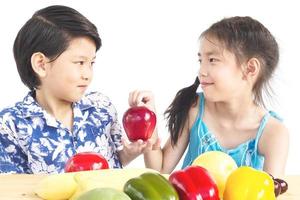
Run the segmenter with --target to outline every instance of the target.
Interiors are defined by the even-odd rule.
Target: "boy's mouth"
[[[83,90],[87,89],[88,85],[78,85],[77,87]]]

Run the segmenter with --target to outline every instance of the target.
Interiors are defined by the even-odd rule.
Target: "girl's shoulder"
[[[280,117],[277,115],[271,115],[271,116],[268,121],[268,123],[267,123],[264,131],[266,135],[274,136],[280,134],[286,134],[288,133],[288,129],[287,128]]]
[[[283,122],[281,118],[278,117],[278,116],[271,112],[269,112],[271,116],[269,117],[262,134],[260,141],[261,145],[260,144],[261,148],[263,148],[262,146],[268,147],[270,145],[275,143],[279,143],[290,140],[289,139],[289,133],[288,129]]]
[[[203,96],[199,94],[197,97],[197,99],[195,103],[190,107],[188,115],[188,124],[189,130],[191,130],[195,123],[201,112],[201,108],[200,103],[202,97],[200,96]]]

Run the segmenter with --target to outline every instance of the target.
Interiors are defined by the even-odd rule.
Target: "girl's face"
[[[233,97],[241,94],[245,86],[243,79],[242,66],[237,64],[235,55],[225,49],[221,43],[217,39],[211,38],[203,37],[200,42],[200,48],[198,53],[200,65],[200,70],[198,76],[201,86],[206,97],[212,101],[225,101]]]
[[[70,102],[74,102],[80,100],[87,88],[91,82],[93,75],[93,65],[95,60],[96,52],[96,47],[94,42],[90,39],[86,37],[80,37],[71,40],[69,47],[54,61],[47,64],[46,73],[47,73],[46,77],[42,79],[42,88],[55,97],[55,98]]]

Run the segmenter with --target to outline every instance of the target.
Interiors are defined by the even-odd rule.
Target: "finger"
[[[132,106],[132,92],[130,92],[128,98],[128,103],[131,108]]]
[[[125,137],[122,137],[121,140],[122,145],[127,148],[129,147],[129,143]]]
[[[157,138],[156,142],[153,144],[152,149],[155,150],[159,150],[161,147],[161,139],[159,138]]]
[[[140,153],[143,152],[143,151],[146,147],[148,143],[149,142],[145,142],[142,140],[138,140],[137,143],[137,148]]]
[[[152,150],[152,145],[151,141],[148,141],[145,146],[143,150],[141,151],[144,153],[149,151]]]
[[[135,142],[139,145],[141,145],[145,142],[141,139],[139,139]]]
[[[128,102],[130,106],[131,107],[135,106],[135,97],[137,90],[135,90],[129,93],[129,95]]]
[[[133,98],[135,106],[136,106],[140,105],[141,99],[140,98],[141,92],[137,90],[136,90],[134,94],[133,93]]]
[[[137,99],[140,104],[146,104],[150,101],[152,97],[151,92],[147,91],[140,91],[137,95]]]

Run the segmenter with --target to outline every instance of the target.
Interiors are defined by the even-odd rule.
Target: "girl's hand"
[[[128,100],[130,107],[137,106],[146,106],[146,107],[154,112],[155,112],[155,105],[154,96],[152,92],[150,91],[144,91],[134,90],[136,91],[130,92]]]

